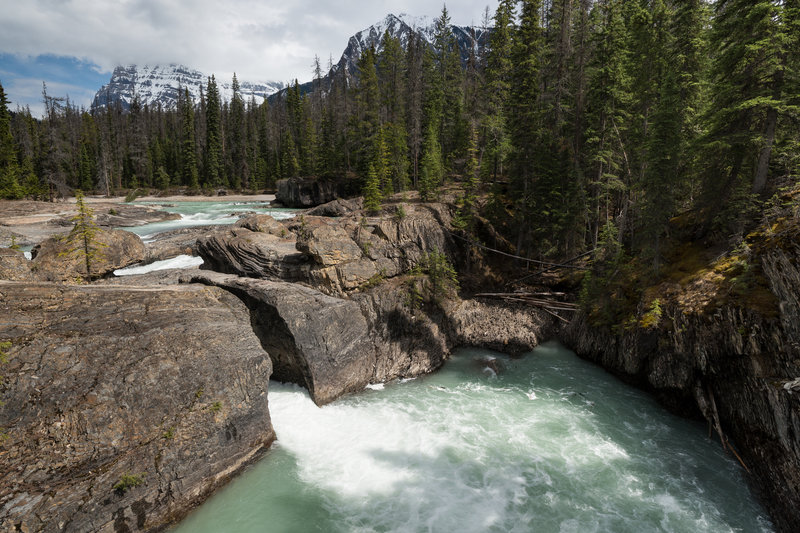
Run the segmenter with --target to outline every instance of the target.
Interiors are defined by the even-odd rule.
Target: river
[[[267,454],[173,529],[173,533],[493,532],[765,532],[774,531],[768,516],[748,490],[740,465],[707,435],[706,425],[672,416],[644,393],[626,385],[556,343],[546,343],[519,360],[484,350],[460,349],[439,372],[420,378],[377,385],[319,409],[303,388],[270,382],[269,407],[278,440]],[[182,214],[181,220],[132,228],[146,240],[159,232],[194,225],[235,222],[239,212],[256,211],[287,219],[295,211],[270,208],[267,204],[181,202],[165,209]],[[189,256],[176,259],[192,266]]]
[[[722,450],[719,442],[708,438],[705,425],[670,415],[645,394],[631,388],[556,343],[546,343],[519,360],[479,349],[460,349],[441,371],[419,379],[380,384],[319,409],[301,387],[271,382],[269,395],[270,413],[279,439],[267,455],[190,515],[172,533],[235,532],[499,532],[772,532],[769,518],[750,493],[738,464]]]

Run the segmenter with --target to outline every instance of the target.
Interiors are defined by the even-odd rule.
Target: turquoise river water
[[[461,349],[438,373],[417,379],[377,385],[319,409],[302,388],[271,382],[268,405],[279,440],[264,457],[179,524],[172,533],[235,532],[460,532],[748,532],[773,531],[769,518],[749,492],[738,464],[707,436],[705,425],[670,415],[645,394],[627,386],[556,343],[546,343],[519,360],[477,349]],[[484,361],[496,357],[497,375]]]

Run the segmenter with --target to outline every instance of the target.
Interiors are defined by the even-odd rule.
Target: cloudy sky
[[[122,64],[158,64],[179,63],[226,79],[235,71],[240,79],[252,81],[288,81],[295,78],[309,80],[314,56],[319,55],[324,67],[330,54],[337,62],[351,35],[382,19],[389,13],[437,17],[442,4],[428,0],[361,1],[351,0],[324,1],[320,0],[16,0],[14,7],[5,9],[0,20],[0,80],[13,107],[29,105],[34,113],[41,109],[42,80],[47,82],[48,95],[67,96],[75,103],[88,106],[96,90],[109,79],[114,66]],[[498,0],[457,0],[447,6],[454,24],[480,24],[486,6],[493,14]]]

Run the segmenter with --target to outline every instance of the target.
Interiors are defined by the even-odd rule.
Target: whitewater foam
[[[639,392],[628,393],[621,384],[560,348],[548,347],[518,362],[502,358],[507,370],[490,379],[470,357],[474,350],[452,360],[440,373],[411,381],[372,385],[369,394],[354,395],[319,409],[304,390],[294,385],[270,384],[269,403],[279,445],[237,490],[237,482],[190,518],[179,530],[197,532],[222,530],[244,511],[256,525],[235,531],[418,532],[460,532],[599,531],[632,532],[649,531],[692,532],[771,531],[768,520],[749,494],[738,466],[703,435],[702,426],[672,417]],[[256,478],[266,486],[280,486],[286,495],[273,502],[251,494]],[[535,372],[537,402],[527,399]],[[591,407],[583,396],[604,400]],[[263,526],[274,523],[290,524],[284,528]],[[690,461],[678,454],[688,453],[696,459]]]
[[[180,255],[170,259],[158,261],[145,265],[140,265],[123,268],[114,271],[114,275],[119,276],[123,276],[143,274],[150,272],[169,269],[181,269],[197,267],[203,264],[203,258],[187,255]]]

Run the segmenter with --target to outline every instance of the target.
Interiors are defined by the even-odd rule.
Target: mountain
[[[402,47],[406,49],[411,36],[417,34],[429,45],[433,45],[435,23],[432,19],[425,17],[416,17],[403,13],[399,15],[389,14],[384,19],[357,33],[351,37],[338,63],[334,66],[335,70],[346,68],[349,73],[356,73],[358,60],[365,49],[373,45],[379,51],[383,42],[383,36],[387,30],[392,37],[399,39]],[[476,26],[467,26],[451,25],[450,28],[456,38],[462,61],[465,65],[469,57],[470,50],[477,51],[479,47],[487,45],[490,29]]]
[[[358,76],[358,60],[365,49],[373,45],[379,51],[383,43],[383,38],[386,31],[393,37],[399,39],[403,49],[407,49],[408,43],[412,36],[419,35],[426,44],[433,46],[435,21],[428,17],[416,17],[402,13],[399,15],[389,14],[382,20],[358,32],[349,38],[348,43],[338,62],[332,66],[331,71],[322,79],[322,88],[328,87],[334,75],[344,69],[351,76]],[[479,49],[487,47],[491,28],[468,26],[450,25],[451,29],[458,45],[463,66],[467,63],[471,50],[477,53]],[[312,92],[313,88],[313,82],[307,82],[299,85],[300,93]],[[285,93],[285,89],[270,96],[270,100],[283,97]]]
[[[127,110],[137,94],[141,103],[151,106],[160,105],[166,109],[176,108],[179,91],[186,87],[195,102],[199,101],[202,86],[204,91],[209,75],[187,67],[173,64],[165,66],[159,65],[138,67],[134,65],[116,67],[111,77],[110,82],[97,91],[92,104],[92,109],[100,109],[119,101],[123,109]],[[284,88],[284,84],[279,82],[252,82],[239,80],[241,92],[246,102],[252,95],[259,104],[268,96]],[[232,80],[216,79],[223,102],[232,100],[233,91],[231,86]]]

